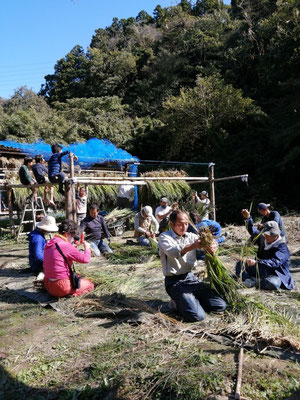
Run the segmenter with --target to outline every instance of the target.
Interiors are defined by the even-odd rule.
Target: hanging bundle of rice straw
[[[147,182],[147,185],[139,187],[139,200],[141,204],[148,205],[155,207],[159,204],[161,197],[168,197],[169,201],[172,203],[176,201],[185,201],[187,197],[191,191],[189,184],[184,181],[163,181],[164,177],[182,177],[187,175],[184,171],[180,171],[172,169],[170,170],[161,170],[151,171],[141,174],[141,176],[148,177],[161,177],[163,179],[161,181],[153,181]]]

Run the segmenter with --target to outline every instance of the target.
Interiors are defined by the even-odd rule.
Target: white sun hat
[[[146,206],[142,208],[142,210],[146,215],[148,217],[152,215],[153,215],[152,207],[150,206]]]
[[[56,224],[55,218],[51,216],[44,216],[42,220],[38,223],[37,222],[36,227],[47,232],[57,232],[58,230],[58,228]]]

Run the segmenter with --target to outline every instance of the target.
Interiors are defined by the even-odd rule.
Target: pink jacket
[[[69,268],[67,264],[62,256],[58,251],[55,244],[56,243],[58,244],[68,261],[71,267],[73,261],[81,263],[88,263],[91,258],[91,252],[89,249],[85,249],[84,253],[78,250],[75,246],[59,237],[55,236],[46,243],[44,250],[44,257],[43,266],[45,277],[49,279],[64,279],[70,277],[70,273]]]

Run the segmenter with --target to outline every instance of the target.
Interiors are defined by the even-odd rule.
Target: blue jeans
[[[102,239],[101,240],[89,241],[89,243],[91,246],[91,248],[94,252],[96,256],[100,256],[102,252],[103,253],[110,253],[114,252],[112,250],[106,242]]]
[[[145,236],[142,236],[138,237],[138,244],[142,246],[150,246],[150,242],[149,239]]]
[[[259,268],[259,273],[257,277],[256,273],[256,269],[254,266],[250,267],[246,265],[245,265],[242,273],[241,275],[242,266],[242,262],[238,261],[236,265],[235,271],[237,276],[241,277],[243,282],[244,280],[251,278],[260,278],[260,282],[259,286],[261,289],[268,290],[276,290],[280,288],[282,283],[280,278],[277,275],[271,274],[268,275],[266,270],[262,268]]]
[[[202,321],[205,317],[205,312],[213,311],[218,312],[226,310],[226,303],[217,293],[217,292],[209,288],[208,285],[196,278],[194,274],[191,272],[186,274],[175,276],[165,277],[165,284],[166,290],[170,297],[175,301],[177,309],[185,321],[189,322]]]

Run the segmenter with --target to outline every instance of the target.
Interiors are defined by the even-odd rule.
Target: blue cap
[[[263,210],[267,209],[270,205],[270,204],[263,203],[259,203],[257,206],[257,210]]]

